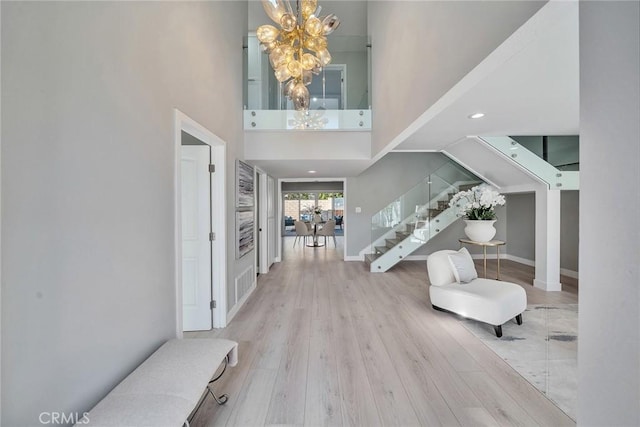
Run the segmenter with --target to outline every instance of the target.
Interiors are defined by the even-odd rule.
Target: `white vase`
[[[464,220],[466,224],[464,231],[469,239],[478,242],[487,242],[491,240],[496,235],[496,230],[494,226],[495,220]]]

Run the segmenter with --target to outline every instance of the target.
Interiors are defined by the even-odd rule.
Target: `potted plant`
[[[448,206],[458,208],[458,215],[463,216],[466,224],[465,233],[469,239],[479,242],[488,242],[495,236],[496,232],[494,225],[496,219],[495,210],[496,206],[500,206],[505,204],[505,198],[497,190],[487,184],[482,184],[465,191],[461,191],[454,195],[450,201]]]

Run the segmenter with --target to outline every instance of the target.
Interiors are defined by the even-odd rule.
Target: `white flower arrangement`
[[[312,214],[319,215],[323,212],[322,211],[321,207],[317,206],[309,206],[305,208],[305,210],[306,212]]]
[[[495,206],[500,206],[505,204],[505,197],[489,185],[482,184],[465,191],[461,191],[454,195],[449,204],[450,207],[458,207],[459,211],[458,215],[463,216],[467,219],[472,220],[492,220],[496,219],[495,210]]]

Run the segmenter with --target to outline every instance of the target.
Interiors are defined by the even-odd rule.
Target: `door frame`
[[[346,224],[347,223],[348,217],[347,179],[346,177],[345,177],[341,178],[281,178],[277,180],[277,186],[276,190],[277,196],[276,221],[277,226],[276,253],[275,262],[281,262],[282,258],[282,240],[281,235],[282,223],[284,215],[284,203],[282,187],[282,183],[287,182],[343,182],[344,213],[343,217]],[[343,238],[344,250],[343,260],[348,261],[350,260],[347,254],[347,246],[348,230],[345,226],[345,230]]]
[[[259,266],[258,272],[261,274],[267,274],[269,271],[269,262],[268,249],[271,242],[269,238],[268,227],[268,175],[261,169],[256,166],[256,172],[259,183],[258,187],[259,191],[257,208],[259,221],[256,233],[262,233],[258,240],[259,244],[257,252],[257,266]]]
[[[341,73],[341,98],[342,110],[346,110],[347,108],[347,63],[343,64],[330,64],[323,67],[323,73],[325,69],[327,70],[339,70]]]
[[[182,208],[181,181],[181,136],[182,130],[210,146],[211,150],[211,160],[215,167],[215,172],[211,177],[211,221],[215,238],[211,246],[212,268],[212,298],[217,302],[212,314],[213,328],[221,328],[226,326],[227,303],[226,298],[227,279],[226,220],[226,142],[179,110],[174,107],[174,237],[176,316],[176,337],[183,338],[182,271],[182,223],[181,212]]]

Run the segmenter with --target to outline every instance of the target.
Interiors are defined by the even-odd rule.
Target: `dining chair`
[[[329,236],[333,237],[334,242],[334,246],[338,247],[337,246],[335,234],[335,230],[336,222],[335,220],[328,220],[321,229],[316,232],[316,236],[322,236],[324,239],[325,247],[326,245],[326,238]]]
[[[301,221],[297,220],[294,223],[296,233],[296,237],[295,237],[293,246],[295,247],[296,243],[299,239],[301,236],[303,239],[303,244],[306,244],[306,238],[313,235],[313,230],[309,229],[305,223]]]
[[[334,218],[336,222],[336,226],[339,226],[341,230],[342,228],[343,230],[343,216],[334,216]]]

